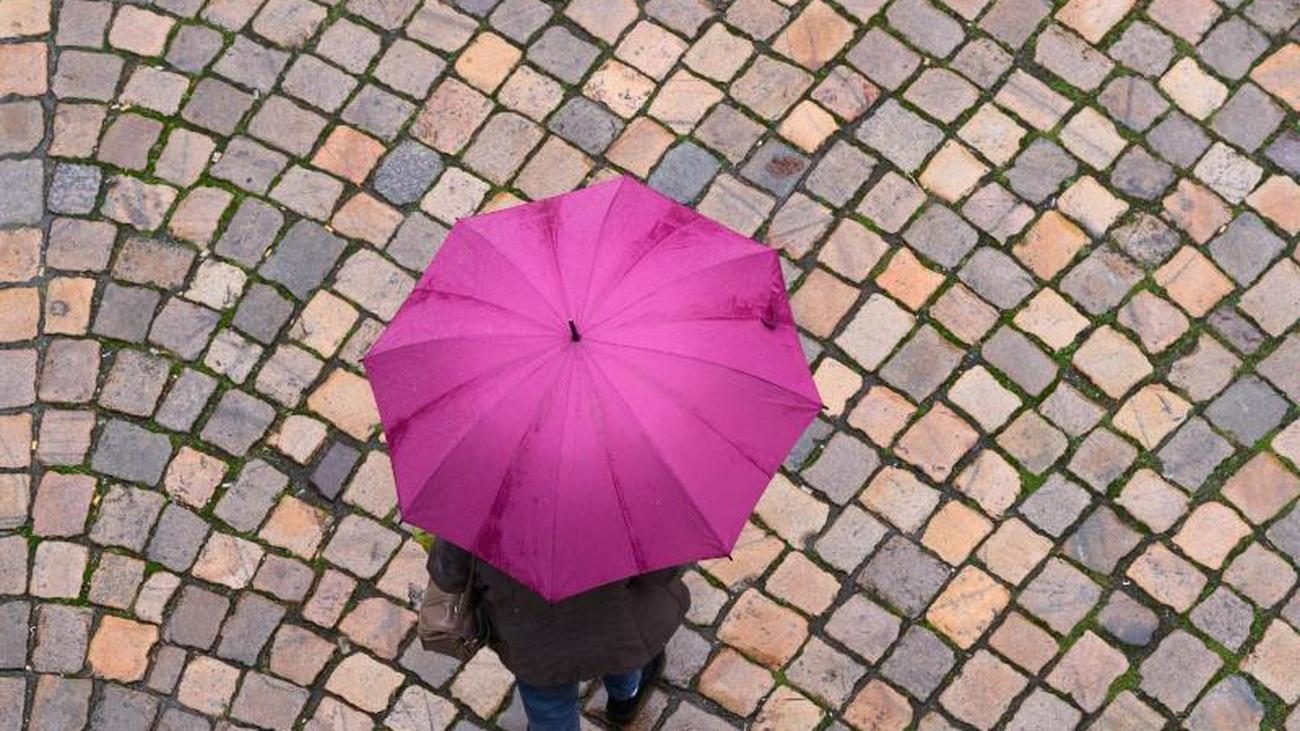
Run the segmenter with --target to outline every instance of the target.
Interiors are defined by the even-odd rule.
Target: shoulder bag
[[[464,661],[474,656],[487,640],[487,622],[480,616],[479,597],[475,579],[477,559],[471,561],[468,577],[464,591],[457,593],[445,592],[430,578],[421,605],[418,618],[418,633],[422,646],[427,650],[454,657]]]

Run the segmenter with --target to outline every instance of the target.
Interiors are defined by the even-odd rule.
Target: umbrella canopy
[[[468,550],[552,601],[631,575],[729,553],[754,505],[787,453],[821,407],[794,327],[776,252],[719,225],[626,176],[565,195],[460,221],[453,227],[432,264],[364,360],[390,448],[403,519]]]

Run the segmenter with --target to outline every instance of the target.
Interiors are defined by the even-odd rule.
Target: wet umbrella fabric
[[[631,178],[621,178],[561,196],[463,220],[453,227],[428,270],[364,360],[390,448],[402,518],[463,547],[553,601],[631,575],[729,553],[763,489],[820,407],[793,322],[776,253],[681,206]]]

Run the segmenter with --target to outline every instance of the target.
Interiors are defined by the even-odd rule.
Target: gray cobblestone
[[[172,451],[171,444],[165,436],[151,432],[128,422],[114,419],[109,421],[103,429],[91,463],[92,470],[125,480],[155,485],[161,477]]]
[[[1300,512],[1293,507],[1300,393],[1293,199],[1300,166],[1292,0],[1118,0],[572,1],[266,0],[158,0],[152,6],[29,2],[0,9],[0,16],[0,357],[0,525],[18,533],[0,537],[0,708],[23,707],[35,720],[0,712],[0,731],[50,726],[181,729],[526,726],[523,705],[490,655],[462,669],[410,640],[410,611],[424,586],[422,538],[401,525],[361,361],[461,218],[630,174],[778,253],[803,351],[829,412],[801,435],[731,556],[686,572],[693,605],[668,650],[667,676],[637,727],[712,728],[1122,729],[1295,727]],[[394,682],[374,693],[346,687],[337,648]],[[599,723],[600,692],[586,700],[584,726]],[[60,632],[42,617],[84,617]]]

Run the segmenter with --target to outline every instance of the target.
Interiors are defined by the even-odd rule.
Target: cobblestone
[[[0,636],[0,666],[30,675],[0,679],[0,697],[27,709],[20,726],[127,728],[521,728],[523,711],[497,658],[485,653],[464,668],[411,642],[412,603],[423,587],[423,549],[401,524],[377,415],[359,360],[460,218],[627,173],[778,251],[825,411],[769,486],[732,555],[688,573],[694,604],[643,723],[668,729],[953,728],[1242,729],[1296,724],[1300,453],[1294,198],[1300,189],[1296,12],[1287,1],[969,0],[502,2],[160,0],[152,6],[33,0],[0,7],[0,329],[0,533],[0,614],[36,628],[34,638]]]

